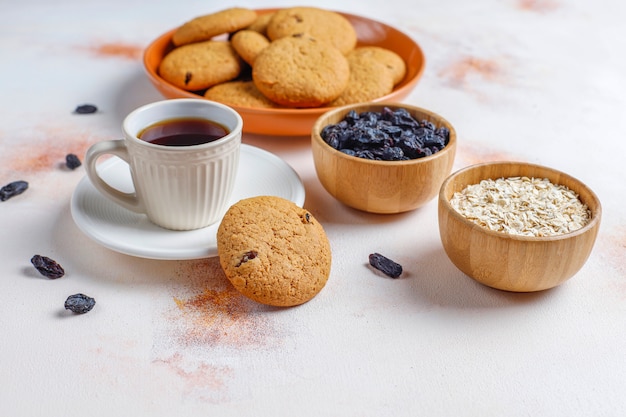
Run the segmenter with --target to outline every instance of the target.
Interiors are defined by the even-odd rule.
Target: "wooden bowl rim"
[[[602,207],[599,199],[595,193],[584,183],[580,180],[562,171],[546,166],[532,163],[511,161],[493,161],[469,165],[454,172],[444,180],[441,186],[439,194],[439,202],[449,214],[466,225],[487,235],[506,240],[534,242],[533,243],[566,240],[584,234],[598,226],[602,213]],[[588,193],[596,206],[594,210],[587,204],[591,214],[591,220],[583,227],[574,231],[552,236],[546,236],[542,237],[517,235],[491,230],[484,227],[473,222],[454,209],[445,195],[447,186],[457,177],[469,171],[480,169],[487,166],[497,166],[514,165],[546,170],[567,177],[575,182]],[[579,195],[581,194],[575,191]]]
[[[455,128],[447,119],[436,113],[420,107],[404,103],[394,102],[382,103],[357,103],[331,109],[320,116],[315,122],[311,131],[313,140],[323,147],[333,156],[345,160],[354,162],[358,161],[368,165],[383,167],[402,167],[412,165],[424,164],[442,157],[449,152],[453,152],[456,148],[457,140],[457,136]],[[423,113],[442,121],[450,131],[449,140],[445,147],[434,154],[425,157],[407,160],[397,161],[390,161],[372,160],[349,155],[332,147],[322,139],[320,133],[325,125],[325,120],[331,116],[338,113],[346,113],[355,108],[364,108],[381,109],[384,107],[389,107],[393,109],[403,108]],[[364,109],[361,111],[369,111]]]

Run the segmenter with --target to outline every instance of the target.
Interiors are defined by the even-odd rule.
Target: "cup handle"
[[[108,154],[114,155],[129,163],[129,154],[124,140],[109,140],[96,143],[89,148],[85,156],[85,160],[86,172],[91,182],[98,191],[107,197],[125,208],[134,212],[145,213],[145,209],[143,204],[138,198],[136,192],[132,193],[125,193],[113,187],[103,180],[96,168],[96,163],[100,156]]]

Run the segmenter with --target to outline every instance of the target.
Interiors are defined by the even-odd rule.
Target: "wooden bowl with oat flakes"
[[[439,193],[438,210],[440,236],[445,252],[456,267],[476,281],[493,288],[517,292],[530,292],[548,289],[559,285],[577,273],[587,261],[595,242],[600,224],[602,209],[598,197],[584,183],[558,170],[534,164],[511,162],[495,162],[469,166],[454,173],[443,182]]]

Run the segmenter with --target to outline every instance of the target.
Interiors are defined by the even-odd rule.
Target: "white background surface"
[[[424,49],[428,65],[419,84],[406,101],[438,112],[454,124],[460,139],[455,169],[478,162],[503,159],[529,161],[562,170],[586,182],[598,195],[605,211],[595,249],[584,268],[568,282],[553,290],[532,294],[507,293],[480,286],[457,270],[446,257],[439,240],[435,200],[416,212],[378,217],[348,209],[329,197],[315,176],[308,139],[244,136],[244,142],[277,153],[297,170],[306,187],[306,207],[323,223],[333,248],[333,269],[327,286],[313,301],[293,309],[271,309],[239,297],[225,280],[216,258],[190,261],[157,261],[126,256],[100,246],[78,231],[69,213],[70,196],[85,171],[62,169],[66,152],[81,154],[95,141],[120,137],[121,118],[138,106],[161,98],[142,72],[141,51],[153,38],[195,16],[231,6],[265,7],[297,5],[286,1],[252,2],[112,0],[105,1],[24,1],[0,3],[0,184],[22,179],[31,183],[28,192],[0,204],[0,414],[4,416],[141,415],[458,416],[618,416],[626,414],[626,188],[624,184],[626,145],[626,28],[623,24],[626,8],[620,1],[547,0],[407,1],[318,1],[316,5],[370,17],[396,26],[414,38]],[[405,272],[398,281],[387,278],[367,267],[367,255],[377,250],[403,264]],[[49,280],[39,275],[28,262],[35,253],[59,260],[68,273],[60,280]],[[92,312],[76,317],[62,310],[66,296],[81,291],[98,300]],[[81,117],[72,113],[76,105],[94,103],[101,111]]]

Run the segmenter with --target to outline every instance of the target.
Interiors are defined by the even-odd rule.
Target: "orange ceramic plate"
[[[425,61],[423,53],[419,45],[404,33],[385,24],[367,18],[345,13],[339,13],[351,22],[356,31],[358,39],[358,45],[373,45],[382,47],[392,50],[402,57],[407,65],[407,75],[394,89],[392,93],[374,100],[374,102],[401,101],[414,89],[423,72]],[[298,109],[273,109],[231,106],[240,113],[244,121],[244,132],[266,135],[292,136],[309,135],[312,127],[316,119],[331,108],[325,107]],[[159,76],[158,69],[160,63],[164,56],[174,48],[171,38],[175,29],[172,29],[152,42],[145,50],[143,61],[149,79],[165,98],[201,98],[202,96],[179,88],[169,83]],[[278,9],[257,9],[257,14],[263,14],[272,12]]]

